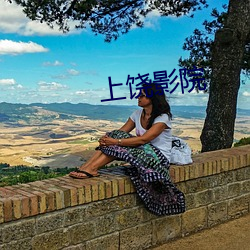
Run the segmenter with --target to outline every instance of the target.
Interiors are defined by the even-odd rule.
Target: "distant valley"
[[[46,166],[57,167],[74,167],[80,165],[91,155],[93,150],[98,144],[98,138],[108,131],[119,128],[124,123],[134,110],[138,108],[137,106],[122,106],[100,105],[61,103],[44,104],[36,103],[27,105],[21,104],[0,103],[0,161],[12,165]],[[199,138],[203,125],[206,107],[190,106],[173,106],[172,111],[174,117],[173,122],[173,134],[184,138],[189,144],[194,152],[198,152],[201,146]],[[239,109],[237,112],[237,118],[235,130],[235,141],[250,136],[250,110],[245,110]]]

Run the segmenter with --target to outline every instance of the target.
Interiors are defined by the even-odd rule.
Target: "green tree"
[[[216,31],[213,45],[211,51],[212,55],[211,60],[212,69],[209,93],[209,98],[206,112],[207,114],[201,136],[202,152],[232,147],[234,131],[238,93],[240,85],[240,76],[245,55],[246,45],[249,40],[250,34],[250,0],[230,0],[224,26]]]
[[[250,26],[250,0],[229,0],[227,15],[226,20],[221,20],[221,24],[215,33],[215,37],[210,48],[207,48],[208,58],[211,52],[211,72],[207,71],[210,77],[209,98],[207,108],[207,114],[201,136],[202,147],[202,151],[208,151],[231,147],[233,142],[234,127],[236,115],[237,98],[240,82],[240,75],[244,58],[246,45],[249,40]],[[150,12],[157,9],[162,16],[174,15],[178,16],[190,13],[207,6],[207,0],[144,0],[126,0],[122,1],[114,0],[74,0],[70,1],[66,0],[12,0],[16,3],[22,6],[25,13],[30,19],[45,22],[52,27],[56,24],[66,33],[69,29],[69,21],[77,21],[77,28],[85,28],[88,24],[95,34],[101,34],[105,35],[105,41],[110,41],[129,31],[133,24],[143,28],[143,18]]]
[[[180,66],[188,69],[192,69],[194,65],[198,65],[200,67],[204,69],[205,84],[209,87],[211,78],[212,66],[211,61],[212,53],[212,49],[214,42],[214,36],[216,32],[224,27],[227,16],[227,11],[228,7],[227,5],[223,5],[224,12],[223,10],[220,14],[217,9],[213,9],[211,15],[213,19],[211,22],[206,20],[203,22],[204,30],[195,29],[190,37],[186,38],[183,47],[184,50],[189,51],[189,58],[185,59],[181,57],[179,60],[179,64]],[[246,43],[245,47],[245,51],[241,67],[242,71],[242,74],[247,80],[250,76],[250,36]],[[245,80],[240,81],[244,84]]]
[[[113,39],[117,39],[120,35],[128,32],[133,24],[139,27],[143,27],[143,19],[150,11],[157,10],[164,16],[172,15],[179,16],[184,15],[207,6],[206,0],[145,0],[125,0],[123,1],[117,0],[42,0],[7,0],[10,2],[14,2],[23,7],[24,13],[32,20],[38,20],[47,23],[52,29],[56,23],[64,33],[69,31],[69,21],[76,21],[76,27],[81,29],[89,26],[95,34],[101,34],[105,35],[105,41],[109,42]]]
[[[195,29],[192,36],[186,38],[183,49],[190,52],[189,59],[184,59],[180,58],[179,63],[182,67],[192,69],[194,64],[204,68],[205,74],[205,83],[210,87],[210,96],[207,111],[207,116],[201,136],[202,147],[202,151],[208,151],[231,147],[233,142],[233,138],[237,101],[237,97],[240,80],[240,73],[249,79],[250,74],[250,29],[249,18],[250,12],[249,5],[249,1],[245,1],[246,3],[245,7],[242,5],[244,1],[238,1],[238,4],[230,0],[230,8],[228,11],[226,5],[223,6],[224,10],[221,14],[215,8],[210,15],[215,19],[211,21],[204,21],[204,30]],[[243,18],[239,15],[242,14],[246,19]],[[239,46],[237,51],[235,45]],[[220,61],[218,55],[222,56]],[[215,40],[213,35],[217,36]],[[244,83],[243,79],[241,82]]]

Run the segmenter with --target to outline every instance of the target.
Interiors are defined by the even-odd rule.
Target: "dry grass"
[[[103,120],[90,120],[78,118],[74,120],[56,120],[51,126],[51,123],[47,125],[39,126],[39,124],[29,125],[22,127],[12,127],[0,122],[0,162],[7,163],[11,165],[36,165],[43,160],[43,164],[46,164],[46,159],[49,163],[52,157],[65,157],[65,161],[68,165],[72,160],[72,165],[77,165],[83,158],[87,159],[91,156],[92,151],[98,144],[97,139],[108,131],[119,128],[122,124]],[[193,150],[195,152],[201,150],[201,144],[199,139],[203,125],[204,120],[194,119],[196,120],[176,118],[173,122],[173,134],[185,139]],[[250,117],[241,117],[237,119],[235,131],[235,139],[238,140],[244,137],[250,136]],[[68,136],[60,139],[52,139],[49,135],[53,133],[60,134],[68,134]],[[76,156],[80,157],[77,162]],[[90,132],[85,131],[95,130]]]

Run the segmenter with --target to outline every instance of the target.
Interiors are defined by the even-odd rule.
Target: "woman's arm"
[[[127,121],[119,130],[129,133],[130,132],[135,128],[135,123],[129,118]]]
[[[120,139],[116,139],[109,137],[104,138],[100,143],[101,146],[107,146],[114,145],[127,146],[134,147],[142,145],[148,143],[154,139],[162,133],[164,129],[168,128],[166,124],[162,122],[157,122],[159,123],[154,124],[148,131],[141,136],[137,136],[129,138]]]
[[[129,118],[127,121],[119,130],[122,131],[129,133],[130,132],[135,128],[135,123]],[[102,136],[99,140],[100,146],[103,146],[103,142],[106,141],[106,138],[110,138],[106,135]],[[110,143],[109,145],[111,145]]]

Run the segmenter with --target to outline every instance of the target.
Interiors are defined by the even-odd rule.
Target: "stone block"
[[[64,207],[64,195],[63,191],[54,187],[50,187],[49,190],[53,191],[55,194],[55,203],[57,211],[59,209],[65,208]]]
[[[137,226],[124,230],[120,232],[120,250],[135,250],[146,249],[152,246],[152,226],[151,221],[147,223],[141,224]]]
[[[22,215],[21,210],[21,199],[19,198],[14,198],[16,197],[12,198],[13,214],[13,219],[20,219]]]
[[[119,193],[118,189],[119,191],[118,180],[114,179],[112,181],[112,196],[114,197],[118,196],[118,191]]]
[[[234,198],[228,201],[228,217],[231,219],[236,218],[240,216],[249,212],[249,208],[250,194],[246,194],[248,195],[243,195],[239,197]]]
[[[3,223],[4,221],[4,204],[1,200],[0,198],[0,223]]]
[[[125,185],[124,178],[122,178],[116,177],[116,178],[118,181],[118,191],[119,195],[121,195],[125,194]]]
[[[0,244],[4,243],[3,242],[2,229],[2,224],[0,227]],[[1,248],[0,247],[0,249],[1,249]]]
[[[42,214],[40,213],[45,213],[47,208],[46,203],[46,195],[44,193],[37,191],[33,191],[33,193],[37,195],[38,199],[39,213]]]
[[[73,186],[69,186],[70,192],[70,196],[71,206],[75,206],[78,205],[78,193],[77,188],[71,187]]]
[[[43,192],[46,194],[46,212],[53,211],[56,209],[55,198],[55,193],[51,191],[47,191],[49,190]],[[67,200],[65,196],[64,197],[64,204],[66,208],[66,204],[65,201]],[[67,205],[70,206],[70,203]],[[69,191],[70,190],[66,191],[69,192]],[[59,187],[62,188],[64,187]]]
[[[243,194],[246,193],[250,193],[250,179],[248,180],[242,181],[241,184],[241,191]]]
[[[222,165],[221,159],[219,160],[213,161],[212,164],[212,174],[214,175],[218,173],[219,173],[219,171]]]
[[[186,182],[180,182],[175,184],[178,189],[184,193],[187,193]]]
[[[206,190],[201,192],[196,193],[194,198],[195,206],[197,207],[206,205],[212,203],[214,201],[213,190],[211,189]]]
[[[189,210],[182,214],[182,235],[187,235],[191,233],[196,232],[203,229],[207,228],[207,207],[202,207],[198,208],[194,208],[196,209]]]
[[[225,158],[221,160],[221,165],[219,169],[219,172],[228,171],[229,169],[230,159],[229,158],[225,159]]]
[[[246,161],[248,167],[249,165],[250,167],[250,154],[248,152],[246,159],[247,163]]]
[[[113,197],[112,196],[112,182],[110,180],[106,180],[104,179],[103,181],[105,185],[104,192],[105,190],[105,195],[106,199],[109,198]]]
[[[239,169],[236,171],[235,177],[236,181],[240,181],[245,180],[245,169],[243,168]]]
[[[2,231],[2,240],[4,243],[8,243],[8,242],[22,239],[33,236],[36,234],[35,225],[35,219],[24,219],[26,220],[19,221],[17,222],[4,225],[3,224]]]
[[[179,181],[178,179],[175,181],[180,182],[181,182],[185,180],[185,174],[184,167],[180,167],[179,170]]]
[[[70,245],[74,245],[78,244],[83,243],[94,238],[95,238],[95,223],[91,222],[93,221],[88,221],[83,223],[74,225],[67,228],[67,231],[69,235],[70,241]]]
[[[250,166],[247,167],[243,169],[245,169],[245,177],[247,180],[250,179]],[[249,160],[250,158],[250,153],[249,155]]]
[[[187,181],[186,184],[186,193],[192,193],[199,192],[205,190],[209,189],[208,188],[208,183],[207,178],[209,177],[203,177],[205,178],[201,178]]]
[[[105,183],[104,182],[100,182],[99,185],[98,189],[99,187],[99,194],[98,199],[101,200],[105,199]]]
[[[125,194],[131,193],[131,186],[133,185],[129,177],[128,177],[124,179],[124,183],[125,187],[124,186],[125,192]]]
[[[169,171],[170,177],[173,183],[179,182],[180,178],[180,173],[179,169],[180,169],[179,167],[170,165],[170,167]]]
[[[70,190],[66,187],[65,187],[62,185],[58,186],[55,187],[63,192],[63,194],[62,199],[64,203],[64,207],[70,207],[71,201],[71,197],[70,197],[71,195]],[[53,210],[53,204],[54,206],[56,205],[55,202],[54,194],[55,193],[51,192],[49,194],[48,192],[46,199],[47,197],[46,201],[49,212],[51,210]]]
[[[64,247],[68,246],[70,241],[68,231],[64,229],[60,229],[53,231],[44,233],[39,235],[34,236],[31,241],[32,247],[32,249],[47,250],[56,250],[61,249]]]
[[[216,203],[209,205],[208,206],[208,227],[211,227],[224,222],[227,220],[227,201],[223,201],[221,202]]]
[[[242,167],[246,167],[247,165],[247,154],[243,154],[245,155],[240,155],[240,166]]]
[[[118,225],[118,223],[113,214],[106,214],[108,215],[101,216],[92,221],[95,225],[95,236],[97,236],[97,237],[102,235],[109,234],[113,232],[117,231]]]
[[[152,243],[154,245],[158,245],[163,244],[170,240],[181,236],[181,215],[174,215],[172,216],[165,216],[160,218],[153,221],[152,222],[153,227],[152,236],[153,234]]]
[[[10,242],[2,245],[0,245],[0,249],[3,250],[32,250],[31,242],[31,238],[26,238],[26,239],[15,241]]]
[[[149,214],[144,207],[137,207],[129,209],[128,209],[117,212],[115,216],[116,222],[117,222],[118,230],[124,229],[126,228],[135,226],[148,220],[149,220]]]
[[[84,184],[84,195],[85,195],[84,199],[85,197],[84,202],[87,203],[88,203],[92,201],[92,190],[91,185],[88,184]]]
[[[225,184],[231,183],[235,181],[235,171],[230,171],[226,172],[223,172],[214,176],[215,181],[216,179],[217,185],[215,186],[227,185]]]
[[[112,234],[106,235],[98,238],[92,239],[94,240],[88,241],[86,243],[86,250],[118,250],[119,248],[119,233],[117,232]]]
[[[186,209],[189,210],[193,208],[195,208],[196,204],[195,203],[195,193],[189,193],[191,194],[187,194],[185,195]]]
[[[37,234],[40,234],[49,231],[55,230],[63,227],[64,220],[64,216],[62,212],[57,212],[55,213],[51,213],[44,215],[38,217],[37,220],[36,224],[37,228]]]
[[[6,198],[5,198],[0,199],[3,201],[3,207],[4,221],[7,222],[12,220],[13,219],[12,210],[12,201],[10,199]]]
[[[104,201],[93,202],[90,204],[86,205],[85,216],[87,218],[91,218],[100,216],[114,211],[118,211],[124,209],[134,207],[136,203],[135,196],[134,194],[127,194],[129,195],[125,195],[109,199],[103,200]]]
[[[69,246],[62,249],[63,250],[86,250],[86,245],[84,244],[80,244],[73,246]]]
[[[239,196],[241,192],[241,183],[239,182],[234,182],[236,183],[232,183],[228,185],[228,195],[229,199],[231,197]]]
[[[213,173],[213,163],[212,162],[208,162],[207,167],[207,171],[208,175],[212,175]]]
[[[83,218],[85,218],[85,214],[86,206],[81,206],[79,207],[68,209],[64,212],[64,226],[75,225],[73,224],[78,224],[83,221]]]
[[[226,185],[222,185],[224,186],[221,186],[213,188],[213,194],[215,203],[216,202],[222,201],[226,199],[227,199],[228,195],[228,186]]]

